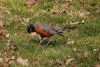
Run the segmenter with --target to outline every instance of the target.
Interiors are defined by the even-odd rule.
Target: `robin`
[[[48,40],[47,45],[51,42],[50,37],[51,39],[51,36],[59,34],[58,35],[64,36],[60,33],[63,33],[64,30],[62,29],[57,29],[56,27],[48,25],[49,24],[43,23],[36,23],[34,24],[29,24],[27,27],[27,31],[28,33],[32,33],[33,32],[34,33],[35,32],[41,36],[41,39],[40,44],[43,42],[43,38],[47,38]]]

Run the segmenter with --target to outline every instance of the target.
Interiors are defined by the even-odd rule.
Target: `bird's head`
[[[30,35],[30,33],[34,33],[35,32],[35,28],[34,24],[29,24],[27,27],[27,31]]]

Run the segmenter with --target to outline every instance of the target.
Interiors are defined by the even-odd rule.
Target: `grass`
[[[100,8],[100,2],[99,0],[95,0],[95,3],[94,0],[88,0],[88,4],[85,5],[87,6],[83,6],[80,2],[80,0],[74,0],[72,1],[72,5],[69,12],[72,11],[72,13],[76,13],[81,10],[84,10],[91,13],[89,15],[85,17],[81,17],[74,14],[70,15],[65,12],[66,13],[61,12],[62,9],[66,9],[61,7],[65,2],[59,0],[51,1],[47,1],[49,0],[39,2],[34,5],[30,6],[32,7],[30,9],[26,4],[25,6],[26,1],[24,0],[0,0],[0,20],[3,20],[5,24],[4,31],[8,34],[10,34],[10,43],[12,43],[16,44],[18,49],[13,53],[11,53],[11,50],[10,50],[6,52],[8,56],[13,57],[11,56],[21,57],[25,58],[29,60],[29,66],[27,67],[62,67],[71,67],[71,64],[73,67],[77,66],[78,67],[93,67],[97,64],[100,64],[100,58],[98,61],[98,59],[100,52],[100,16],[98,15],[100,12],[98,13],[94,12],[98,9],[96,8]],[[60,26],[66,26],[70,21],[75,22],[82,22],[83,19],[85,21],[83,25],[78,26],[78,28],[73,30],[69,32],[65,31],[64,33],[65,37],[57,36],[53,36],[52,39],[52,44],[51,44],[47,46],[43,46],[39,45],[39,37],[37,34],[35,37],[33,36],[30,37],[26,32],[26,27],[27,26],[23,25],[28,23],[27,18],[33,23],[38,22],[43,22],[56,25],[57,24]],[[2,58],[2,54],[4,50],[7,45],[8,41],[4,39],[1,38],[0,41],[0,49],[1,55],[0,55]],[[68,39],[74,40],[76,42],[73,44],[69,44],[67,43]],[[12,67],[21,67],[21,65],[19,64],[13,63],[15,64],[11,64]],[[51,11],[52,9],[56,9],[57,13],[56,14],[52,14]],[[68,60],[74,58],[74,60],[70,61],[67,65]],[[97,5],[93,6],[88,6],[94,3]],[[32,41],[33,39],[33,43]],[[87,51],[87,55],[86,53]],[[86,55],[88,56],[85,56]]]

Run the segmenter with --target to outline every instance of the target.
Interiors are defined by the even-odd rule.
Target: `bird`
[[[59,29],[56,27],[50,25],[46,23],[40,22],[36,22],[38,23],[30,23],[27,27],[27,31],[30,35],[30,33],[34,33],[34,32],[40,35],[41,38],[40,43],[41,45],[42,43],[44,38],[47,38],[48,42],[47,41],[47,45],[51,42],[51,38],[54,34],[55,35],[65,36],[63,35],[62,34],[64,30],[63,29]]]
[[[59,35],[64,37],[66,36],[62,35],[63,32],[67,30],[70,30],[78,28],[78,26],[76,25],[85,24],[82,22],[78,23],[66,24],[68,25],[64,24],[66,25],[62,27],[64,28],[59,28],[55,27],[43,22],[38,22],[34,23],[31,23],[27,25],[27,31],[30,35],[30,33],[35,33],[39,34],[41,38],[40,43],[41,45],[45,37],[46,38],[48,39],[47,46],[51,41],[51,37],[55,35]]]

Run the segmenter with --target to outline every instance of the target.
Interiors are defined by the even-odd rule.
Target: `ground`
[[[0,0],[0,65],[3,66],[5,65],[5,67],[9,66],[14,67],[22,67],[20,66],[27,67],[99,67],[100,65],[100,1],[98,0],[61,0],[51,0],[53,1],[47,0],[40,0],[36,1],[34,0],[30,0],[32,4],[28,3],[30,1],[20,0]],[[52,37],[52,42],[50,45],[46,46],[41,46],[39,43],[39,35],[37,35],[33,36],[28,34],[26,30],[27,26],[31,21],[31,23],[42,22],[54,25],[55,26],[63,27],[68,25],[69,24],[84,23],[76,26],[78,27],[69,31],[67,30],[63,32],[64,37],[57,35]],[[14,62],[5,60],[6,59],[10,60],[9,59],[9,58],[14,60],[12,61]],[[17,49],[15,50],[14,51],[13,45],[15,45]]]

